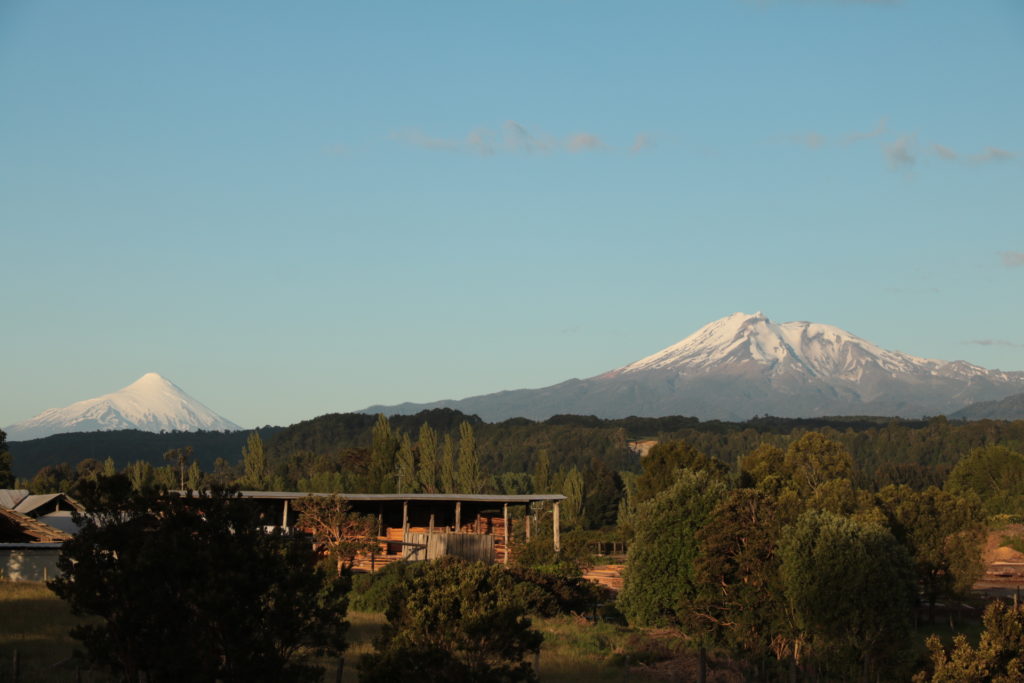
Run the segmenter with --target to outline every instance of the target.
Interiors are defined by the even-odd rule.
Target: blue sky
[[[645,356],[736,310],[834,324],[889,349],[1024,371],[1024,4],[1012,0],[594,2],[109,2],[7,0],[0,7],[0,312],[0,425],[120,388],[149,370],[159,372],[220,413],[243,425],[280,424],[375,404],[452,398],[592,376]]]

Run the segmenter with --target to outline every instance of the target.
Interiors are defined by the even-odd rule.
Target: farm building
[[[51,526],[71,534],[75,533],[78,528],[72,520],[72,511],[80,512],[85,511],[79,502],[64,493],[30,494],[28,490],[20,489],[0,489],[0,508],[6,508],[39,520]]]
[[[58,572],[56,564],[62,542],[71,537],[68,533],[26,515],[0,506],[0,576],[8,580],[25,580],[40,581],[57,576]]]
[[[554,549],[559,550],[559,503],[566,497],[558,494],[498,495],[470,494],[374,494],[344,493],[339,495],[346,500],[355,514],[376,516],[378,551],[365,556],[357,556],[354,569],[358,571],[374,571],[394,561],[434,559],[444,555],[456,555],[487,562],[507,562],[512,553],[513,523],[521,523],[525,538],[530,538],[536,524],[536,510],[542,505],[551,504]],[[307,496],[323,496],[331,494],[287,492],[241,491],[241,497],[259,506],[267,526],[294,528],[298,518],[292,502]],[[515,520],[509,509],[523,508],[521,518]]]

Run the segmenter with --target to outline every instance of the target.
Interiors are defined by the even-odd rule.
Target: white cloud
[[[932,148],[935,153],[943,159],[953,161],[959,158],[957,152],[945,146],[938,144],[933,144]]]
[[[1008,251],[1000,252],[1001,259],[1004,266],[1010,268],[1015,268],[1024,266],[1024,252]]]
[[[636,153],[654,146],[654,141],[652,137],[645,133],[640,133],[635,136],[633,144],[630,148],[630,152]]]
[[[1009,151],[993,147],[987,147],[984,152],[970,156],[970,160],[975,163],[984,163],[1000,161],[1005,161],[1014,159],[1015,155]]]
[[[393,134],[393,138],[404,142],[408,144],[430,150],[458,151],[459,143],[441,138],[435,138],[427,135],[417,129],[407,129]]]
[[[854,143],[882,136],[887,131],[887,118],[882,118],[872,130],[864,132],[856,131],[846,136],[844,142],[848,144]]]
[[[392,133],[391,138],[402,143],[428,150],[452,151],[489,156],[501,153],[543,153],[564,152],[575,153],[614,148],[594,133],[580,132],[561,139],[542,133],[533,133],[523,125],[513,120],[508,120],[496,131],[482,127],[474,129],[463,139],[450,139],[431,136],[414,127]],[[651,138],[646,134],[637,134],[630,150],[634,152],[653,145]]]
[[[1024,348],[1024,344],[998,339],[979,339],[975,340],[969,340],[962,342],[965,344],[988,346],[1004,346],[1018,348]]]
[[[896,168],[907,168],[916,164],[916,156],[914,150],[914,145],[915,141],[914,136],[904,136],[885,146],[885,155],[891,167]]]
[[[578,152],[588,150],[597,150],[601,149],[605,146],[597,136],[587,133],[581,133],[573,135],[569,138],[566,144],[567,149],[571,152]]]

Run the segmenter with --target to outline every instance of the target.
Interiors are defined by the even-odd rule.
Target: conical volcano
[[[60,433],[130,429],[154,432],[166,431],[225,430],[241,430],[239,426],[217,414],[157,373],[149,372],[131,384],[115,392],[98,397],[77,402],[63,408],[46,410],[37,416],[6,428],[8,440],[15,441],[33,439]]]

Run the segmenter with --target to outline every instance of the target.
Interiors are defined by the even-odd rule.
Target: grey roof
[[[56,498],[65,495],[61,493],[50,493],[48,494],[35,494],[27,496],[16,505],[15,510],[24,514],[28,514]]]
[[[72,517],[72,513],[68,511],[56,511],[36,518],[37,520],[57,529],[73,535],[79,531],[79,527],[74,521]]]
[[[23,499],[29,495],[29,491],[24,489],[0,489],[0,507],[11,509],[14,509]]]
[[[563,494],[531,494],[507,495],[440,493],[431,494],[427,493],[337,493],[282,492],[276,491],[239,491],[242,498],[273,500],[292,500],[309,496],[326,496],[337,495],[347,500],[356,501],[405,501],[470,502],[524,504],[534,502],[566,500]]]
[[[58,542],[71,538],[70,534],[26,515],[10,510],[0,508],[0,531],[15,536],[26,536],[36,539],[36,542]]]

